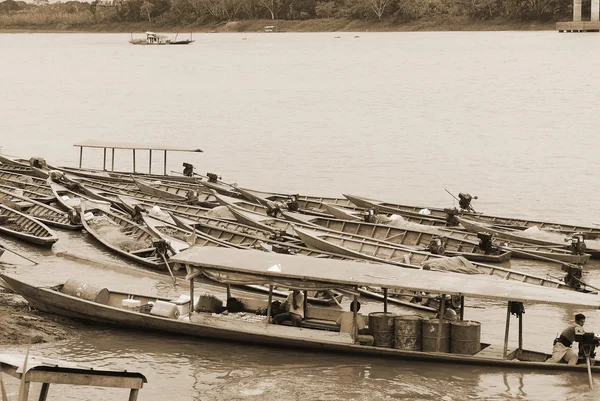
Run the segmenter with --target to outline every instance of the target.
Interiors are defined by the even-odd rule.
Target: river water
[[[170,153],[167,169],[179,172],[183,161],[192,162],[200,173],[212,172],[248,188],[315,195],[340,196],[344,193],[367,196],[392,202],[447,207],[455,203],[448,193],[468,192],[479,197],[474,206],[485,213],[589,225],[600,223],[600,207],[596,182],[600,92],[600,82],[594,74],[600,66],[600,42],[597,34],[576,35],[548,32],[362,33],[274,34],[197,34],[192,46],[130,46],[128,34],[1,34],[0,41],[2,83],[0,101],[0,144],[4,153],[22,157],[41,156],[52,164],[77,166],[80,153],[71,145],[86,139],[200,147],[205,153]],[[502,370],[483,367],[423,364],[245,345],[92,326],[92,333],[55,344],[35,345],[31,353],[71,360],[90,365],[141,371],[149,377],[139,400],[448,400],[481,399],[568,400],[597,399],[599,392],[588,390],[586,373],[577,374]],[[40,281],[76,277],[117,289],[164,294],[171,292],[167,279],[150,274],[107,253],[79,233],[60,232],[61,238],[52,251],[43,252],[2,237],[3,241],[44,263],[43,267],[18,271]],[[526,347],[549,351],[554,337],[580,310],[531,304],[524,315]],[[506,306],[487,302],[467,308],[466,318],[482,321],[482,340],[502,342]],[[58,399],[86,400],[125,399],[125,391],[58,387]],[[101,269],[65,260],[55,254],[64,250],[122,266],[121,270]],[[513,260],[516,269],[560,276],[556,268]],[[102,151],[85,150],[84,167],[102,167]],[[131,153],[116,151],[115,169],[131,169]],[[593,261],[585,266],[587,281],[600,284],[599,264]],[[588,328],[600,333],[600,314],[586,310]],[[137,171],[147,171],[148,157],[138,152]],[[162,156],[154,155],[152,172],[160,172],[163,164]]]

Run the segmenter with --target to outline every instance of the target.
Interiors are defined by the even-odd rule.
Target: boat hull
[[[298,348],[380,357],[424,361],[487,366],[502,366],[513,369],[546,370],[559,370],[585,372],[587,365],[550,364],[542,362],[549,355],[525,350],[523,354],[536,356],[541,360],[536,362],[521,361],[515,358],[516,351],[509,352],[512,359],[493,358],[480,351],[481,356],[443,353],[412,351],[390,348],[355,345],[342,338],[338,339],[333,331],[324,339],[325,334],[319,334],[320,330],[315,330],[275,325],[255,324],[240,325],[239,322],[225,322],[220,319],[200,319],[196,321],[173,319],[150,315],[100,304],[67,295],[51,289],[35,287],[5,275],[0,275],[12,289],[28,300],[30,304],[41,311],[79,319],[116,325],[120,328],[129,328],[147,331],[148,330],[223,340]],[[595,373],[600,373],[600,366],[593,365],[590,370]]]

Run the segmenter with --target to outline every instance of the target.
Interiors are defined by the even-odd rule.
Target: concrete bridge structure
[[[591,16],[589,21],[582,21],[582,0],[573,0],[573,22],[557,22],[556,27],[559,32],[600,32],[600,0],[591,0]]]

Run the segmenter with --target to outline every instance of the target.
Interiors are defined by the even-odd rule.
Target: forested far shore
[[[572,14],[572,0],[324,0],[100,0],[90,2],[69,1],[48,4],[46,0],[38,0],[34,3],[11,0],[0,1],[0,31],[68,31],[127,32],[162,29],[189,31],[215,31],[244,32],[261,31],[264,25],[276,25],[276,30],[295,31],[365,31],[442,30],[514,30],[553,29],[555,22],[571,20]],[[590,0],[583,0],[583,14],[589,14]]]

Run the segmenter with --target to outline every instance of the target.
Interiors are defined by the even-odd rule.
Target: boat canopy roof
[[[589,294],[505,280],[485,275],[468,275],[457,273],[410,269],[384,264],[375,264],[352,261],[323,259],[301,255],[292,255],[264,252],[257,250],[245,250],[211,247],[192,247],[170,258],[171,261],[183,264],[188,268],[187,280],[204,274],[221,282],[253,284],[279,285],[302,289],[333,288],[353,290],[355,286],[367,286],[453,295],[500,300],[524,302],[532,302],[600,308],[600,297],[596,294]]]
[[[138,389],[142,388],[143,383],[147,383],[146,377],[140,373],[127,371],[109,370],[104,368],[90,367],[80,365],[75,363],[34,356],[28,356],[25,371],[23,371],[24,366],[25,356],[20,354],[0,354],[0,372],[6,373],[14,377],[19,378],[25,373],[27,381],[36,382],[62,384],[85,385],[101,387],[108,387]]]
[[[89,139],[82,142],[72,145],[76,147],[86,148],[101,148],[114,149],[137,150],[147,150],[170,151],[193,152],[204,152],[200,149],[190,147],[166,145],[167,144],[150,146],[132,142],[130,143],[124,142],[104,141],[92,139]]]

